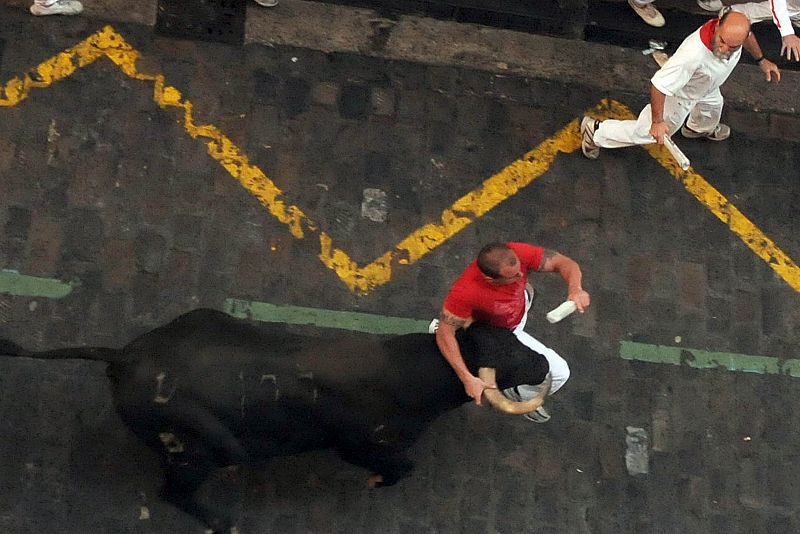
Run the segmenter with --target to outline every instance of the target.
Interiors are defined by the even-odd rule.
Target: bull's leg
[[[341,458],[350,463],[369,470],[379,477],[372,476],[369,481],[370,487],[389,486],[393,485],[406,476],[413,468],[413,464],[404,454],[396,452],[391,453],[374,448],[367,444],[363,446],[356,446],[339,447],[338,451]]]
[[[248,460],[246,451],[232,433],[213,413],[191,401],[174,398],[156,410],[149,406],[118,403],[118,412],[132,430],[160,455],[165,476],[165,483],[161,493],[163,499],[203,521],[215,531],[221,531],[235,524],[231,503],[204,504],[197,498],[196,491],[218,467],[241,464]],[[220,496],[214,495],[210,500],[218,501]],[[236,495],[228,490],[224,496]]]
[[[209,478],[218,467],[214,460],[212,448],[200,437],[185,438],[168,433],[162,433],[161,438],[164,448],[161,455],[165,481],[161,491],[161,497],[183,511],[199,519],[215,532],[228,532],[235,524],[236,520],[229,502],[216,502],[218,494],[206,499],[199,499],[198,490]],[[213,499],[214,502],[205,502]]]

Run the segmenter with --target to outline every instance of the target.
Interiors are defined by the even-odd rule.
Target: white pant
[[[545,357],[549,364],[552,382],[549,394],[551,395],[561,388],[568,379],[570,375],[570,370],[566,361],[557,353],[554,350],[547,347],[528,333],[524,332],[524,328],[527,320],[527,315],[531,305],[532,297],[526,290],[526,304],[525,313],[520,323],[513,329],[513,333],[522,344]],[[520,385],[516,387],[524,401],[540,394],[544,386],[540,385]]]
[[[723,98],[721,92],[717,89],[702,99],[696,101],[667,96],[664,105],[663,117],[669,128],[669,134],[674,135],[685,121],[689,129],[702,133],[712,133],[719,123],[723,105]],[[599,146],[605,148],[617,148],[638,145],[651,144],[657,141],[649,134],[652,122],[651,107],[649,103],[642,111],[637,120],[619,120],[611,119],[602,121],[594,134],[593,141]]]
[[[743,13],[750,19],[751,23],[755,23],[767,20],[773,20],[771,2],[768,0],[760,2],[752,2],[732,5],[731,8],[736,11]],[[787,11],[790,18],[796,22],[800,21],[800,0],[787,0]]]

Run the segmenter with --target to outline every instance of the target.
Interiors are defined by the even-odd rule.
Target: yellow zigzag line
[[[701,175],[695,172],[693,168],[683,171],[663,145],[644,145],[645,150],[655,159],[699,201],[705,206],[752,250],[758,256],[763,260],[796,291],[800,292],[800,269],[789,256],[785,253],[734,205]],[[596,115],[598,119],[610,118],[625,119],[635,119],[636,117],[629,108],[617,102],[604,100],[602,104],[608,106],[606,110]]]
[[[252,165],[236,145],[213,125],[195,125],[193,118],[191,101],[182,99],[181,91],[171,86],[165,86],[164,76],[139,73],[135,65],[140,54],[110,27],[106,26],[95,34],[38,66],[35,71],[9,81],[0,91],[0,106],[14,106],[26,98],[32,88],[44,88],[105,55],[127,75],[135,79],[154,82],[154,100],[161,108],[176,107],[184,109],[184,127],[190,136],[210,139],[206,144],[210,156],[217,161],[267,208],[274,217],[287,226],[296,239],[304,238],[306,233],[319,232],[320,260],[337,274],[351,290],[365,294],[390,280],[393,264],[406,265],[414,263],[450,238],[476,219],[525,187],[547,171],[558,153],[570,153],[580,148],[578,121],[574,120],[525,155],[482,183],[479,187],[455,201],[451,207],[444,210],[438,223],[427,224],[411,233],[391,250],[361,268],[343,250],[333,247],[332,239],[296,205],[288,205],[280,198],[284,193],[257,167]],[[800,269],[768,238],[721,194],[691,169],[685,172],[680,169],[663,146],[651,145],[646,147],[649,153],[733,231],[758,255],[796,290],[800,292]],[[630,110],[619,102],[604,100],[589,113],[598,118],[635,118]]]

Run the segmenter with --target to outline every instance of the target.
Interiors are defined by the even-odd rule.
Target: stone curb
[[[643,100],[649,92],[649,79],[658,68],[653,60],[634,49],[568,40],[472,25],[406,16],[396,21],[383,19],[375,11],[296,0],[284,0],[284,4],[272,9],[248,9],[246,42],[307,48],[330,52],[346,52],[390,59],[484,70],[502,75],[513,75],[579,84],[598,88],[598,100],[606,96],[619,98],[623,93],[642,95]],[[737,68],[722,90],[726,100],[726,118],[736,130],[752,135],[800,141],[800,120],[796,107],[800,99],[800,72],[785,71],[779,84],[767,83],[757,66],[743,64]],[[754,123],[743,112],[762,112],[761,118]],[[602,69],[601,63],[611,67]]]
[[[556,38],[425,18],[405,16],[396,21],[383,19],[374,11],[298,0],[285,0],[275,9],[248,9],[246,42],[311,48],[327,52],[349,52],[384,58],[430,64],[455,66],[584,85],[598,88],[598,96],[614,96],[613,92],[648,95],[650,76],[658,69],[652,59],[641,54],[639,50]],[[752,65],[740,65],[722,89],[729,105],[738,109],[791,115],[797,113],[796,105],[800,100],[800,71],[784,72],[781,84],[768,84],[759,69]],[[611,68],[599,67],[603,62]]]
[[[262,8],[250,1],[248,5],[245,43],[305,48],[327,52],[340,52],[436,65],[456,66],[492,72],[501,75],[513,75],[597,87],[598,98],[637,94],[644,99],[649,91],[649,78],[656,69],[655,62],[635,49],[549,37],[474,25],[408,16],[395,20],[384,19],[374,10],[299,0],[283,0],[276,8]],[[757,66],[741,64],[723,87],[728,110],[763,112],[769,119],[749,129],[773,137],[800,140],[800,118],[796,114],[800,98],[800,71],[786,71],[780,84],[767,83]],[[86,16],[111,21],[154,25],[157,4],[156,0],[144,0],[131,9],[130,3],[122,0],[86,0]],[[0,0],[2,4],[27,8],[30,0]]]

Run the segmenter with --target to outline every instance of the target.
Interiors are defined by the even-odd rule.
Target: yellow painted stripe
[[[763,260],[794,290],[800,292],[800,267],[733,204],[702,176],[690,168],[684,172],[665,147],[660,144],[644,145],[645,150],[673,176],[699,201],[732,231],[736,235],[759,257]],[[618,102],[604,101],[608,106],[601,113],[591,114],[599,119],[609,118],[632,119],[636,117],[628,108]]]
[[[763,260],[790,286],[796,291],[800,292],[800,267],[784,252],[734,205],[702,177],[691,169],[685,172],[672,172],[684,186],[688,190],[735,234],[758,256]]]
[[[797,264],[720,192],[691,167],[684,172],[670,155],[666,148],[660,145],[647,145],[646,150],[702,204],[743,241],[745,245],[764,261],[794,290],[800,292],[800,269]]]
[[[36,88],[44,88],[59,80],[63,79],[73,74],[77,69],[88,65],[104,55],[104,51],[95,46],[95,42],[103,35],[109,33],[116,35],[111,27],[107,27],[76,45],[54,56],[23,76],[12,78],[4,86],[0,86],[0,107],[9,107],[14,106],[28,97],[31,89]]]
[[[360,266],[343,250],[334,246],[332,238],[313,221],[297,206],[286,202],[280,189],[261,169],[249,163],[247,156],[214,125],[195,125],[192,102],[184,98],[177,88],[166,85],[163,75],[140,73],[135,65],[140,54],[108,25],[82,42],[39,65],[32,74],[10,80],[0,90],[0,106],[13,106],[25,99],[33,88],[45,88],[105,55],[131,78],[154,83],[153,99],[161,108],[176,107],[183,110],[185,131],[194,138],[205,138],[209,155],[254,196],[279,221],[286,225],[294,238],[301,239],[312,233],[319,233],[320,260],[330,269],[354,292],[367,293],[391,279],[393,266],[413,264],[503,201],[514,195],[547,171],[558,153],[571,153],[581,148],[577,120],[571,121],[557,133],[456,201],[442,212],[438,222],[426,224],[405,237],[392,249],[370,263]],[[645,149],[696,197],[778,273],[795,290],[800,291],[800,268],[734,206],[692,169],[682,172],[663,146],[651,145]],[[588,113],[599,119],[612,118],[627,119],[635,117],[626,106],[611,100],[604,100]]]

